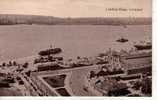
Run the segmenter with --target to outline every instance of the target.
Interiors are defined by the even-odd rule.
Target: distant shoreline
[[[0,25],[12,25],[23,24],[30,25],[34,24],[41,25],[118,25],[116,26],[125,25],[151,25],[152,23],[152,18],[150,17],[86,17],[70,18],[64,18],[49,16],[32,15],[24,15],[8,14],[0,14]]]

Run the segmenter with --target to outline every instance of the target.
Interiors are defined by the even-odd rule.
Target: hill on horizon
[[[152,18],[136,17],[123,17],[125,18],[119,17],[90,17],[70,18],[64,18],[49,16],[33,15],[24,15],[8,14],[0,14],[0,25],[8,25],[25,24],[30,25],[34,24],[41,25],[151,25],[152,21]]]

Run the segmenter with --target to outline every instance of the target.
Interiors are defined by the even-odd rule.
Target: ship
[[[62,52],[62,49],[60,48],[52,48],[44,50],[43,50],[38,53],[39,55],[44,56],[53,54],[57,54]]]
[[[128,39],[126,39],[122,37],[123,38],[121,38],[115,41],[123,43],[128,42]]]
[[[152,43],[150,42],[142,42],[139,44],[135,44],[134,47],[138,50],[148,50],[152,49]]]

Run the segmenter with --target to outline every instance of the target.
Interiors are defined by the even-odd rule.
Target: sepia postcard
[[[23,96],[44,97],[42,96],[54,97],[58,96],[69,97],[78,96],[83,97],[87,96],[98,97],[152,97],[152,0],[0,0],[0,96]]]

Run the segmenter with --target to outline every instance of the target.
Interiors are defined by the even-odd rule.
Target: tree
[[[16,66],[17,65],[16,61],[13,61],[13,65]]]
[[[90,71],[90,79],[94,77],[95,77],[95,72],[94,71]]]
[[[77,59],[81,59],[81,57],[79,56],[77,56]]]
[[[25,63],[24,63],[23,67],[26,68],[28,67],[29,63],[27,62]]]
[[[9,62],[9,66],[12,66],[12,62],[10,60]]]
[[[6,66],[6,63],[4,62],[3,61],[2,66]]]

